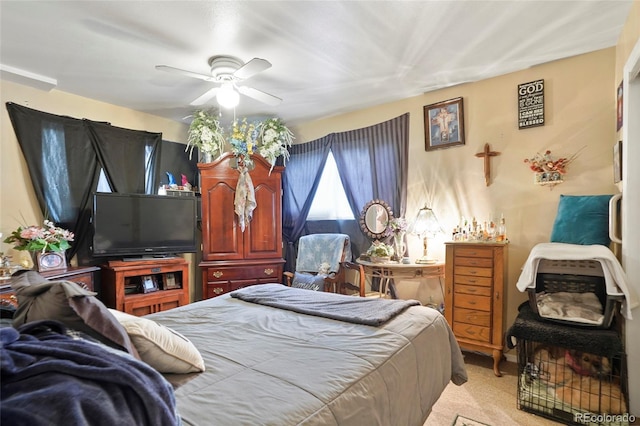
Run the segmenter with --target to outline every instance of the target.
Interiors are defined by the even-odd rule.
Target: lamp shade
[[[425,206],[419,210],[415,219],[409,228],[409,232],[415,235],[433,237],[438,234],[443,232],[441,227],[435,214],[431,208]]]
[[[232,83],[223,83],[217,93],[216,98],[219,105],[223,107],[228,109],[236,107],[239,103],[239,94],[233,87]]]

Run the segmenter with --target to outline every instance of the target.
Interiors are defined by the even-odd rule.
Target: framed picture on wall
[[[613,172],[614,178],[614,183],[619,183],[622,179],[622,141],[618,141],[613,148],[613,162],[614,174]]]
[[[620,82],[620,83],[617,90],[617,130],[618,132],[622,128],[623,122],[623,82]]]
[[[463,98],[461,97],[424,106],[425,147],[427,151],[465,144],[464,133],[464,123]]]

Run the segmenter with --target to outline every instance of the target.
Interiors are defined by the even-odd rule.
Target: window
[[[355,219],[348,202],[344,188],[342,184],[335,160],[330,151],[318,187],[317,191],[311,206],[307,220],[353,220]]]

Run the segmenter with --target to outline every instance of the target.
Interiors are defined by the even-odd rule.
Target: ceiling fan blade
[[[251,87],[241,86],[237,86],[238,91],[242,94],[257,100],[264,103],[268,105],[275,106],[281,103],[282,99],[275,96]]]
[[[155,65],[155,69],[171,73],[183,75],[203,80],[208,81],[215,81],[211,75],[202,74],[189,71],[180,69],[173,67],[165,65]]]
[[[199,106],[205,104],[209,101],[215,97],[219,89],[219,87],[214,87],[206,92],[202,95],[190,103],[191,106]]]
[[[269,61],[259,58],[253,58],[232,74],[239,79],[246,79],[254,75],[271,67],[272,65]]]

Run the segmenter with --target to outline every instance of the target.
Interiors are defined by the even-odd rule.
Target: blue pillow
[[[557,213],[551,235],[551,242],[585,245],[599,244],[609,247],[610,241],[608,229],[609,219],[609,201],[613,195],[592,195],[580,196],[560,195]]]

